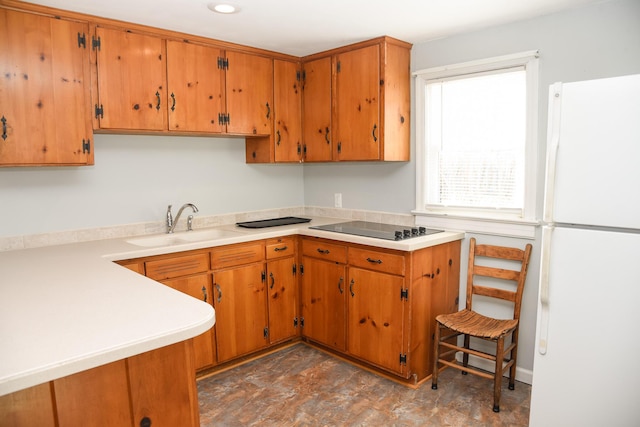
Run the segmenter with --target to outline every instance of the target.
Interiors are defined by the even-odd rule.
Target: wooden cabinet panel
[[[90,75],[89,52],[86,46],[79,42],[80,37],[90,38],[87,24],[4,9],[0,9],[0,95],[0,166],[67,165],[78,165],[93,164],[93,151],[90,106]]]
[[[307,338],[341,351],[346,351],[346,292],[347,287],[346,266],[332,262],[325,261],[303,256],[303,269],[301,282],[301,296],[302,316],[304,320],[303,333]]]
[[[275,162],[297,162],[302,160],[303,151],[302,142],[302,123],[301,119],[302,111],[301,98],[302,100],[301,75],[300,66],[298,62],[279,60],[274,60],[274,118],[275,158]]]
[[[334,95],[335,99],[334,122],[334,160],[380,160],[380,120],[379,116],[380,100],[380,67],[380,49],[379,45],[374,45],[335,55],[335,88]]]
[[[303,112],[303,131],[304,161],[310,162],[323,161],[330,161],[332,157],[331,112],[331,57],[326,57],[304,63]]]
[[[54,403],[50,383],[46,383],[25,389],[6,395],[0,396],[0,426],[23,427],[57,427],[56,420],[56,416],[54,412]]]
[[[404,278],[387,274],[349,267],[348,312],[348,352],[353,355],[382,368],[401,374],[406,370],[406,364],[401,363],[400,356],[404,353],[403,348],[405,325],[404,319],[405,299],[400,296],[404,286]]]
[[[95,30],[100,42],[100,47],[97,52],[97,65],[98,103],[103,110],[98,119],[99,129],[148,130],[155,130],[159,131],[167,129],[166,59],[165,50],[165,41],[158,37],[133,33],[128,31],[100,27]]]
[[[213,293],[210,275],[206,273],[193,276],[162,281],[162,283],[170,287],[207,303],[213,306],[212,297]],[[197,370],[214,365],[216,362],[215,345],[213,329],[211,329],[193,338],[194,353],[195,361],[195,369]]]
[[[412,319],[410,342],[411,351],[408,356],[408,362],[419,379],[431,374],[433,366],[432,362],[433,352],[433,336],[435,329],[435,318],[438,314],[456,312],[458,308],[460,256],[460,240],[419,250],[412,253],[412,283],[409,300],[411,305]]]
[[[327,241],[312,239],[302,239],[302,252],[303,256],[319,258],[327,261],[331,261],[339,263],[347,263],[347,247],[339,244],[326,242]]]
[[[259,135],[270,135],[272,131],[273,105],[273,60],[266,57],[233,51],[226,51],[228,66],[226,73],[226,92],[227,112],[229,116],[229,121],[227,125],[227,132],[234,134]]]
[[[212,133],[221,133],[224,128],[218,119],[220,114],[225,112],[224,85],[224,73],[218,66],[218,61],[223,55],[220,49],[212,47],[183,42],[167,40],[167,65],[169,130],[176,131],[188,131]]]
[[[128,358],[127,365],[129,375],[132,413],[135,426],[139,426],[144,418],[148,418],[152,427],[173,427],[177,426],[194,427],[199,427],[199,412],[198,399],[193,361],[193,349],[191,339]]]
[[[215,271],[213,277],[214,307],[216,311],[216,331],[218,362],[222,362],[266,347],[268,340],[264,330],[268,327],[266,288],[263,278],[264,268],[264,263],[255,263],[244,266],[225,270]]]
[[[209,257],[207,253],[203,253],[181,256],[176,256],[155,260],[145,262],[146,276],[158,280],[171,279],[171,278],[206,272],[209,268]]]
[[[254,241],[256,242],[244,243],[214,248],[211,252],[211,263],[213,269],[221,269],[233,266],[258,262],[264,260],[265,244],[263,241]]]
[[[80,425],[105,426],[103,427],[132,425],[132,415],[129,402],[129,388],[126,361],[122,360],[65,377],[53,381],[53,385],[57,407],[59,427],[72,427]]]
[[[392,161],[408,161],[410,157],[410,117],[411,93],[410,84],[411,80],[410,73],[410,48],[392,43],[383,43],[382,48],[382,56],[381,63],[382,77],[381,106],[380,116],[381,155],[383,160]]]
[[[404,275],[405,271],[405,259],[404,255],[354,247],[350,247],[348,253],[348,261],[349,265],[392,274],[400,275]]]
[[[295,257],[289,256],[290,257],[268,261],[267,266],[268,302],[269,318],[269,340],[271,344],[279,342],[296,336],[298,331],[297,327],[294,321],[297,317],[297,306],[298,302],[297,293],[297,270]]]

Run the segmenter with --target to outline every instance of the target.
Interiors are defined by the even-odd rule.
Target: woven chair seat
[[[437,315],[436,320],[442,325],[456,332],[492,340],[497,340],[499,337],[511,332],[518,326],[518,319],[508,319],[504,320],[487,317],[466,308],[455,313]]]

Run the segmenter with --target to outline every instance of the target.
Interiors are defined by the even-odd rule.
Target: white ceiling
[[[414,44],[459,33],[548,14],[589,3],[599,3],[607,0],[231,0],[227,2],[238,7],[240,12],[232,15],[223,15],[211,12],[206,5],[210,3],[219,3],[223,0],[28,0],[33,3],[188,33],[294,55],[301,56],[384,35],[391,36]]]

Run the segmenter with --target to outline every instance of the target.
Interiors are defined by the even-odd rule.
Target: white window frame
[[[509,55],[445,66],[426,69],[414,72],[415,82],[416,116],[416,208],[413,212],[416,217],[416,224],[442,227],[448,229],[455,229],[478,233],[533,238],[535,234],[536,197],[538,105],[538,60],[539,52],[535,50]],[[527,106],[525,153],[524,190],[524,206],[521,214],[507,211],[466,208],[427,207],[425,197],[427,158],[426,160],[425,107],[425,92],[427,81],[511,68],[524,67],[526,71]]]

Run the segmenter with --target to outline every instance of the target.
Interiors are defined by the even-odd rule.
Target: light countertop
[[[311,218],[313,222],[254,230],[228,225],[214,228],[225,232],[222,238],[188,242],[180,240],[180,233],[175,234],[176,240],[152,246],[139,246],[130,242],[149,236],[103,240],[5,252],[0,253],[0,396],[9,393],[197,336],[212,327],[215,321],[215,314],[211,306],[118,265],[114,261],[231,244],[295,234],[327,238],[399,250],[411,251],[464,238],[464,233],[448,232],[396,242],[309,229],[309,226],[343,222],[348,220],[331,218]]]

